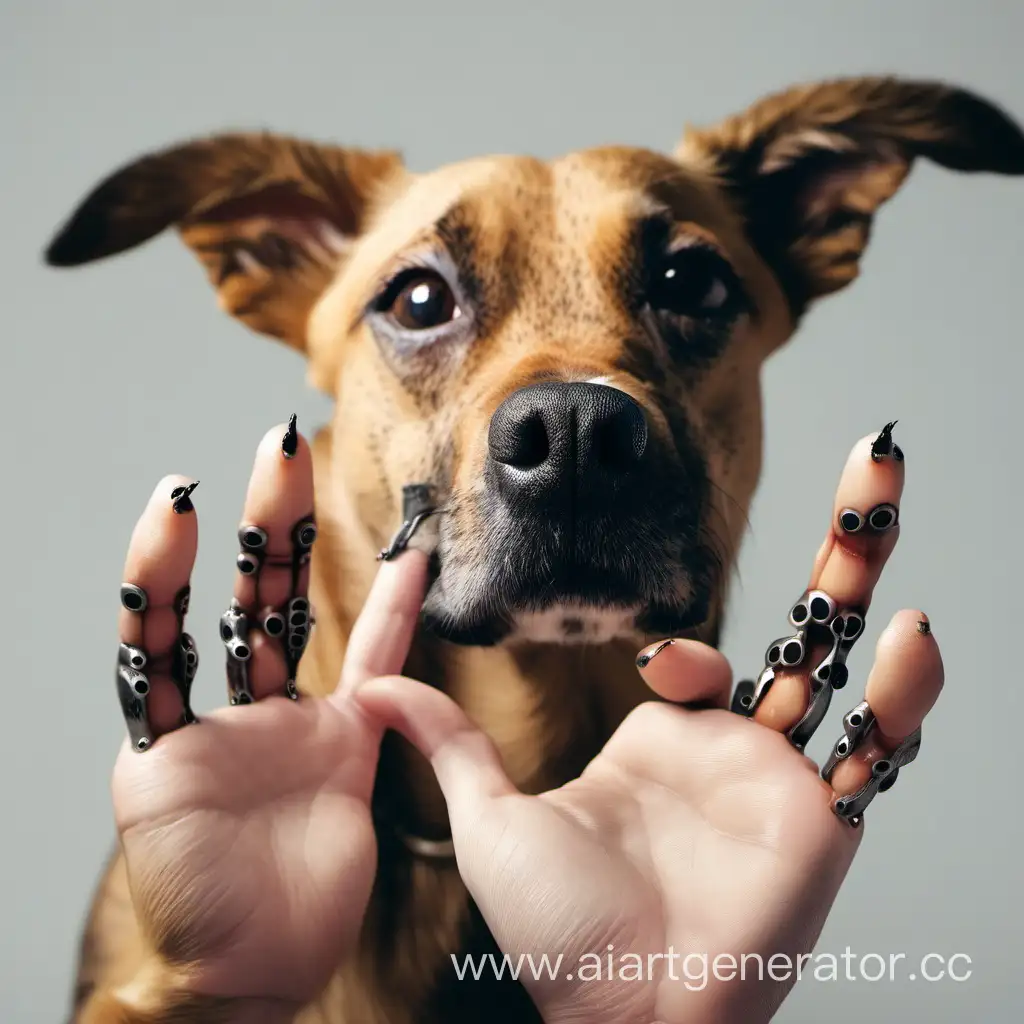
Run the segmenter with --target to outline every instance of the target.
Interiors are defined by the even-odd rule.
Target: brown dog
[[[876,78],[837,81],[790,90],[710,129],[688,132],[673,157],[622,147],[576,153],[550,163],[524,158],[480,159],[421,176],[406,171],[397,155],[336,148],[265,134],[222,135],[148,156],[115,173],[86,199],[47,251],[51,265],[76,265],[129,249],[173,225],[204,264],[224,310],[307,355],[311,382],[336,398],[335,421],[315,438],[317,516],[321,527],[311,586],[320,621],[299,681],[306,693],[326,693],[335,685],[350,630],[375,572],[374,556],[398,521],[403,484],[428,481],[444,505],[433,536],[432,583],[410,672],[450,692],[498,744],[510,774],[525,790],[540,791],[577,775],[634,705],[650,696],[632,666],[638,645],[662,635],[693,635],[716,642],[728,581],[761,465],[761,362],[788,338],[810,303],[855,278],[877,208],[894,194],[919,156],[956,170],[1024,174],[1024,135],[1001,111],[969,93],[940,85]],[[470,904],[452,860],[430,855],[446,836],[445,809],[430,772],[397,742],[382,757],[378,789],[380,865],[360,953],[301,1020],[333,1023],[537,1020],[525,992],[512,982],[455,986],[448,954],[488,948],[491,939]],[[142,948],[121,862],[115,860],[99,890],[83,949],[74,1020],[111,1023],[108,988],[132,978]]]

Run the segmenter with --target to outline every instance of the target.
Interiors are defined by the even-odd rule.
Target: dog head
[[[342,486],[370,538],[379,545],[395,523],[403,484],[429,482],[441,502],[426,619],[442,637],[480,645],[504,639],[599,642],[640,633],[676,634],[705,624],[712,636],[761,465],[760,367],[789,336],[810,304],[856,278],[876,210],[897,191],[918,156],[955,170],[1024,174],[1024,135],[1000,110],[976,96],[944,85],[875,78],[841,80],[788,90],[712,128],[688,131],[673,156],[620,147],[579,152],[551,162],[506,157],[475,160],[421,175],[407,171],[396,154],[336,148],[269,134],[221,135],[149,155],[113,174],[85,199],[46,252],[50,264],[68,266],[119,253],[173,226],[202,262],[226,312],[308,355],[311,380],[336,398],[329,487]]]

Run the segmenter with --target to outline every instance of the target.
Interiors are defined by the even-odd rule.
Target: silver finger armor
[[[178,634],[168,654],[154,660],[141,646],[119,643],[116,670],[117,692],[133,749],[142,752],[152,746],[154,738],[148,712],[148,701],[151,691],[150,674],[165,667],[182,700],[182,725],[198,721],[190,705],[191,688],[198,669],[199,659],[195,641],[183,628],[189,604],[190,589],[187,584],[176,596],[173,605],[178,624]],[[136,584],[122,583],[120,598],[123,607],[134,614],[141,615],[149,608],[148,595]]]
[[[116,675],[119,698],[132,745],[139,752],[149,748],[154,740],[148,717],[148,698],[150,691],[150,680],[142,670],[147,666],[148,658],[142,649],[122,643],[118,647],[117,671]]]
[[[859,790],[836,800],[833,811],[853,827],[858,827],[862,823],[864,811],[878,793],[885,792],[895,784],[901,768],[915,760],[920,750],[922,729],[919,727],[888,756],[877,761],[872,765],[871,776]],[[875,728],[876,718],[865,700],[851,710],[843,719],[844,735],[838,740],[820,772],[820,777],[830,784],[838,764],[850,757],[860,747]]]
[[[220,634],[226,650],[229,703],[234,705],[250,703],[254,700],[249,677],[249,665],[252,655],[249,631],[253,628],[261,629],[265,635],[281,642],[287,668],[286,696],[297,700],[296,676],[299,663],[308,643],[309,634],[314,621],[309,600],[297,594],[300,573],[310,560],[312,547],[318,533],[313,516],[306,516],[296,522],[291,531],[292,553],[282,560],[267,554],[268,533],[257,525],[243,525],[238,533],[241,550],[236,563],[240,573],[254,579],[256,594],[256,606],[260,608],[259,595],[259,575],[264,565],[284,565],[291,569],[291,597],[279,608],[265,607],[254,620],[235,598],[220,619]]]
[[[795,669],[803,665],[811,648],[829,643],[829,651],[810,673],[810,698],[803,716],[786,735],[797,749],[803,750],[820,725],[829,708],[833,691],[842,688],[849,678],[846,662],[850,649],[864,631],[864,614],[856,609],[839,609],[835,601],[822,590],[812,590],[804,594],[792,607],[789,614],[789,621],[795,632],[772,642],[765,653],[765,665],[756,681],[739,683],[733,698],[732,710],[751,718],[772,686],[777,671]]]
[[[883,533],[894,528],[899,522],[899,511],[896,505],[889,503],[882,503],[873,507],[866,515],[853,508],[844,508],[839,515],[839,524],[845,533],[856,534],[866,529],[871,532],[878,533]]]

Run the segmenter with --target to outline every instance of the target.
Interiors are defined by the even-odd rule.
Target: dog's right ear
[[[205,267],[222,308],[254,330],[280,339],[300,350],[305,348],[306,323],[310,310],[335,275],[349,246],[364,228],[381,189],[401,175],[402,165],[397,152],[343,149],[267,133],[221,135],[180,145],[142,158],[118,170],[98,185],[83,201],[47,248],[45,257],[50,266],[74,266],[126,251],[174,225]]]

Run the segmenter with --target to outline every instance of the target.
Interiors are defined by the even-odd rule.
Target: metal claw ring
[[[136,585],[126,582],[121,584],[120,593],[120,602],[125,609],[133,613],[140,614],[148,608],[148,597],[144,589]]]
[[[248,666],[252,653],[249,637],[249,619],[236,599],[232,599],[231,604],[221,617],[220,624],[220,636],[227,652],[227,668],[229,700],[232,705],[252,703],[253,696],[249,681]]]
[[[309,561],[311,549],[318,535],[317,527],[313,516],[306,516],[299,520],[294,526],[291,533],[293,545],[297,551],[296,561],[300,566]]]
[[[840,798],[834,805],[834,813],[854,827],[859,827],[863,819],[863,813],[878,793],[887,791],[894,785],[900,769],[915,760],[920,750],[922,729],[919,727],[888,756],[873,763],[869,780],[855,793]]]
[[[836,609],[833,604],[833,613],[828,625],[832,643],[831,649],[810,673],[810,698],[803,716],[786,734],[795,747],[802,751],[821,725],[829,709],[833,693],[845,687],[849,677],[846,661],[854,643],[864,632],[865,621],[864,614],[858,609]]]
[[[806,654],[806,629],[798,629],[796,633],[791,636],[778,639],[770,644],[765,655],[766,666],[776,669],[781,668],[792,668],[798,666],[803,661]]]
[[[118,695],[133,748],[138,751],[145,751],[152,745],[153,735],[148,716],[148,697],[151,689],[149,678],[143,671],[148,662],[148,657],[142,649],[131,645],[119,643],[116,676]]]
[[[826,782],[831,782],[835,769],[841,761],[846,760],[861,743],[874,727],[875,717],[868,703],[863,700],[843,717],[844,736],[839,739],[820,771],[820,777]]]
[[[151,682],[144,669],[152,668],[150,656],[140,647],[124,643],[119,643],[116,680],[119,699],[133,748],[138,751],[145,751],[153,745],[154,737],[148,715],[148,700],[151,690]],[[183,630],[184,619],[189,607],[190,587],[187,583],[176,594],[171,606],[178,620],[178,635],[169,653],[169,675],[182,700],[182,724],[192,724],[198,721],[190,705],[191,688],[197,672],[199,659],[194,639]],[[132,613],[142,614],[149,608],[149,600],[145,591],[135,584],[123,583],[120,590],[121,605]]]
[[[812,590],[804,594],[792,607],[789,614],[789,623],[798,629],[813,624],[827,627],[831,624],[837,612],[836,602],[826,593],[820,590]]]
[[[734,694],[732,709],[737,713],[752,716],[770,689],[777,671],[795,668],[804,662],[812,644],[819,644],[827,638],[831,640],[831,649],[810,673],[810,697],[803,716],[787,734],[796,747],[802,750],[821,723],[828,709],[833,690],[840,689],[847,683],[848,673],[845,662],[850,649],[864,629],[864,614],[856,609],[840,609],[835,600],[823,590],[815,589],[804,593],[791,607],[788,618],[796,632],[790,636],[777,639],[770,644],[765,654],[765,665],[755,682]]]
[[[196,643],[189,633],[181,632],[172,650],[170,676],[181,697],[183,707],[182,718],[184,724],[193,724],[198,720],[190,705],[191,689],[198,669],[199,659]]]
[[[402,514],[403,522],[387,546],[378,553],[377,561],[390,561],[405,551],[416,532],[425,520],[436,513],[433,487],[428,483],[406,484],[403,488],[403,507]]]
[[[774,669],[766,666],[754,681],[741,692],[739,686],[734,697],[733,710],[748,717],[752,717],[771,688],[775,677]]]
[[[872,508],[866,515],[853,508],[844,508],[839,514],[839,524],[845,533],[852,534],[860,532],[866,528],[876,533],[883,533],[894,528],[899,522],[899,510],[897,506],[891,503],[882,503]]]
[[[868,525],[878,534],[893,529],[899,522],[899,511],[896,505],[889,503],[881,503],[870,510],[866,517]]]
[[[295,679],[298,665],[308,641],[309,632],[314,621],[308,599],[295,595],[301,571],[311,561],[311,550],[318,534],[315,517],[311,514],[302,517],[291,528],[292,553],[288,559],[269,557],[267,551],[269,540],[267,531],[256,525],[243,525],[237,533],[242,550],[237,559],[238,570],[245,575],[257,578],[264,564],[274,565],[283,564],[290,567],[292,596],[279,608],[265,608],[256,622],[252,622],[235,598],[221,619],[221,638],[228,650],[228,665],[229,698],[232,704],[250,703],[253,699],[249,678],[248,663],[251,657],[249,630],[254,626],[261,629],[267,636],[281,641],[287,666],[286,695],[293,699],[298,697]]]
[[[265,530],[257,526],[251,525],[243,525],[238,532],[238,537],[242,550],[237,559],[236,564],[239,571],[244,575],[252,576],[258,573],[263,561],[264,555],[268,541],[268,536]]]
[[[284,650],[288,671],[288,677],[286,681],[286,695],[293,699],[297,699],[296,678],[298,665],[307,645],[313,620],[309,600],[301,597],[295,597],[288,602],[285,619],[287,632],[284,643]]]
[[[744,716],[747,716],[752,705],[755,686],[755,680],[741,680],[737,685],[733,694],[730,707],[731,712]]]

